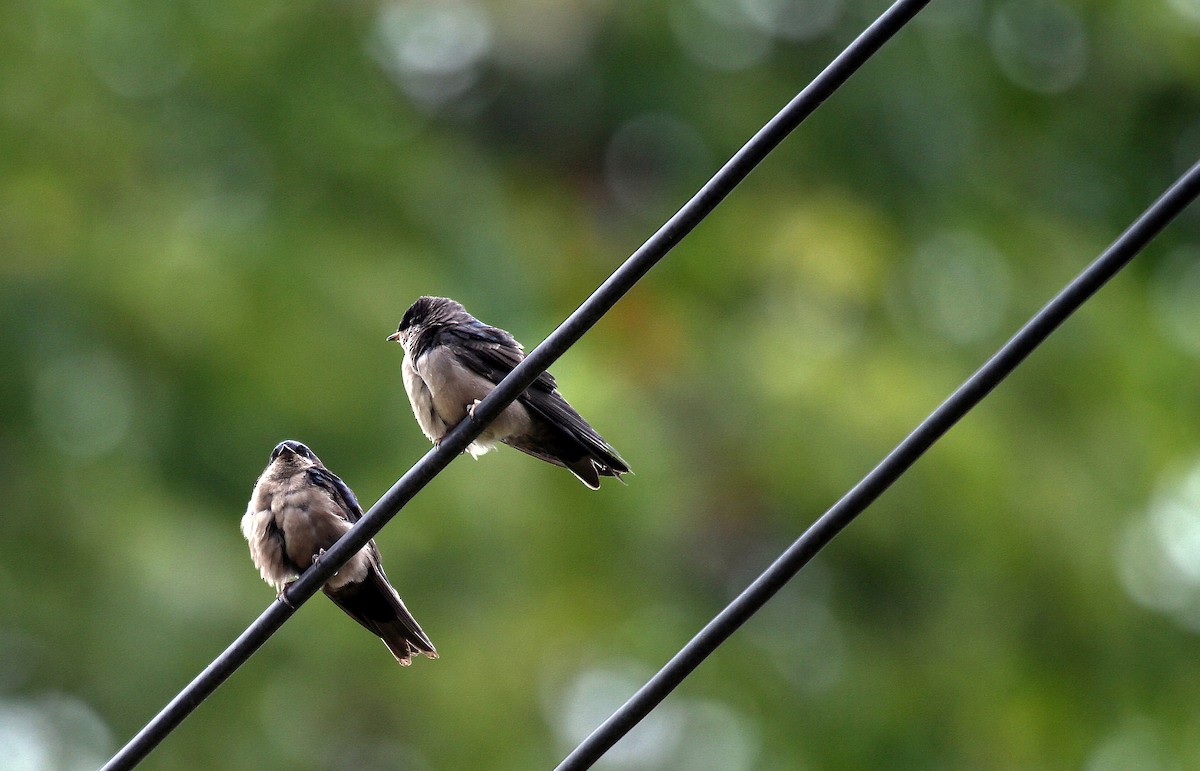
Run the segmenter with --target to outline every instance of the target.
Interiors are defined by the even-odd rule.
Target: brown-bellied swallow
[[[269,464],[257,481],[246,512],[241,521],[242,532],[248,541],[252,560],[264,580],[280,592],[328,550],[364,514],[352,490],[338,477],[328,470],[308,447],[297,441],[287,440],[274,447]],[[323,585],[323,592],[343,611],[382,640],[400,664],[408,666],[415,654],[437,659],[437,651],[387,579],[374,541],[369,542]]]
[[[420,429],[436,446],[524,357],[523,347],[506,331],[483,323],[468,313],[461,304],[449,298],[422,296],[404,314],[397,331],[386,339],[399,342],[404,350],[402,370],[405,387]],[[560,394],[553,376],[544,371],[533,384],[501,413],[466,450],[476,457],[491,450],[499,441],[532,456],[567,469],[591,489],[599,489],[601,476],[619,477],[631,470],[620,456]]]

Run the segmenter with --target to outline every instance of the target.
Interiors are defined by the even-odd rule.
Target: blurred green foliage
[[[427,448],[401,391],[399,349],[383,342],[415,296],[447,294],[532,347],[884,6],[863,0],[670,0],[666,2],[371,2],[10,0],[0,5],[0,449],[9,491],[0,548],[0,766],[16,769],[92,768],[132,735],[273,599],[250,562],[237,523],[271,446],[285,437],[304,440],[370,504]],[[507,450],[455,462],[378,537],[389,574],[443,655],[401,671],[378,643],[318,596],[150,757],[145,768],[545,769],[562,757],[1200,155],[1200,7],[1195,0],[941,0],[868,64],[553,369],[568,397],[629,460],[637,475],[591,494],[565,472]],[[1194,208],[841,537],[604,761],[610,769],[984,768],[1178,768],[1200,763],[1200,217]]]

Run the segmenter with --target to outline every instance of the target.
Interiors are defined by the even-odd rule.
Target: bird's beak
[[[400,333],[401,332],[397,331],[386,338],[387,341],[392,342],[399,342],[400,338]]]

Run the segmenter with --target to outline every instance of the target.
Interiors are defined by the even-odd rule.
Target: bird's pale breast
[[[414,367],[410,357],[406,352],[402,366],[403,381],[416,419],[423,433],[433,442],[439,442],[450,428],[435,410],[433,399],[428,386]]]
[[[432,440],[439,441],[449,429],[466,417],[468,406],[486,397],[494,388],[493,383],[464,365],[448,346],[438,346],[420,356],[415,366],[404,366],[405,382],[417,419],[426,435]],[[528,432],[532,423],[526,407],[514,401],[467,449],[474,457],[490,451],[498,440]],[[405,364],[410,363],[406,355]]]
[[[328,549],[351,527],[351,523],[338,513],[335,504],[321,488],[306,483],[302,472],[278,485],[273,485],[274,494],[264,493],[262,479],[257,486],[242,522],[242,530],[249,543],[252,558],[264,580],[280,589],[297,576],[294,566],[306,569],[323,549]],[[368,573],[369,558],[365,547],[346,563],[328,582],[329,587],[336,588],[350,582],[361,582]]]

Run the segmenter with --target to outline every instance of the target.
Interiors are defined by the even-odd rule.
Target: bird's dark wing
[[[540,443],[521,442],[511,443],[514,447],[535,457],[568,468],[590,487],[598,488],[598,476],[619,476],[631,470],[614,449],[581,417],[559,393],[553,376],[544,371],[517,399],[541,419],[540,424],[551,432],[554,436],[543,436]],[[494,383],[498,383],[524,359],[524,353],[520,345],[507,331],[478,322],[432,328],[426,332],[425,351],[441,345],[449,346],[463,365]]]
[[[589,457],[595,460],[597,472],[603,476],[618,476],[631,470],[617,453],[560,394],[553,376],[544,371],[518,399],[563,437],[567,443],[544,453],[528,446],[513,445],[525,452],[546,461],[565,466],[581,476],[588,485],[594,487],[593,475],[583,459]],[[454,346],[462,363],[496,384],[525,358],[520,344],[506,331],[480,323],[442,328],[438,344]]]
[[[579,445],[588,456],[595,460],[598,473],[603,476],[618,476],[630,471],[629,466],[619,455],[561,395],[556,389],[548,392],[530,389],[521,398],[526,407]],[[573,464],[567,462],[570,469]]]
[[[343,514],[345,519],[353,524],[363,517],[363,511],[352,490],[337,476],[322,466],[314,466],[306,470],[309,482],[325,490]]]
[[[377,560],[372,560],[371,567],[365,580],[357,583],[349,583],[332,590],[327,583],[322,590],[338,607],[372,633],[380,637],[401,664],[408,665],[413,655],[424,654],[430,658],[437,658],[436,649],[385,577]]]
[[[498,383],[514,369],[524,358],[523,348],[507,331],[477,322],[472,324],[461,324],[431,329],[429,333],[429,349],[441,345],[450,346],[457,354],[464,365],[494,383]],[[556,387],[555,379],[547,372],[543,372],[535,380],[529,390],[553,391]]]
[[[323,591],[339,608],[365,628],[381,638],[400,663],[408,665],[413,655],[424,654],[432,658],[438,657],[435,648],[389,582],[383,569],[378,549],[372,539],[367,546],[369,557],[368,576],[361,582],[344,584],[334,589],[328,584],[323,585]],[[308,480],[326,492],[347,521],[353,524],[362,519],[363,511],[353,492],[341,479],[324,467],[318,466],[307,469]]]
[[[364,513],[352,490],[336,475],[323,466],[313,466],[306,471],[309,482],[325,491],[334,503],[340,514],[352,525],[356,523],[363,517]],[[378,565],[380,561],[380,556],[373,540],[368,543],[368,549],[374,562]]]

